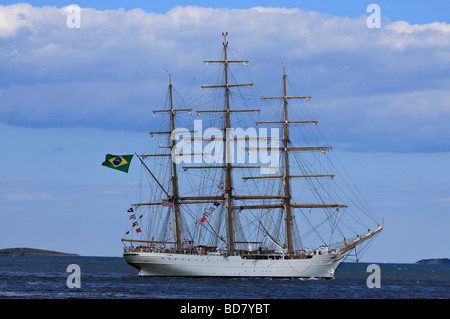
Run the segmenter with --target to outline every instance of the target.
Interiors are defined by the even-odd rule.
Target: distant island
[[[28,248],[8,248],[4,249],[0,249],[0,256],[10,255],[11,256],[70,256],[68,257],[81,256],[77,254],[66,253],[54,251],[38,249]]]
[[[416,264],[420,264],[437,265],[450,265],[450,259],[448,258],[435,258],[433,259],[423,259],[416,262]]]

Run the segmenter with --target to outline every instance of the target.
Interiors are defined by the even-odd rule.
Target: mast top
[[[169,85],[172,85],[171,80],[171,73],[167,70],[165,71],[168,73],[169,79]]]
[[[226,46],[228,45],[228,43],[226,39],[226,37],[228,34],[228,32],[222,32],[222,37],[223,35],[224,39],[223,45]]]

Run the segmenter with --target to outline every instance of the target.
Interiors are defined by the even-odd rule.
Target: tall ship
[[[249,61],[235,59],[227,41],[227,33],[223,33],[223,48],[219,59],[205,61],[205,68],[214,67],[216,83],[201,86],[207,98],[195,100],[192,107],[185,102],[175,101],[179,94],[172,84],[170,73],[165,107],[152,112],[161,130],[152,131],[148,151],[143,154],[133,154],[140,167],[136,198],[127,213],[131,226],[122,239],[124,246],[123,256],[128,264],[138,269],[139,276],[236,277],[333,278],[340,263],[349,255],[356,257],[366,249],[371,241],[383,228],[363,201],[358,202],[348,194],[359,198],[359,193],[337,185],[341,179],[336,175],[339,165],[334,164],[330,147],[319,131],[317,120],[312,119],[305,106],[312,97],[290,93],[289,82],[284,65],[279,92],[273,95],[251,99],[252,83],[236,83],[237,76],[247,73],[234,68],[245,68]],[[130,157],[110,155],[109,161],[114,167],[131,162]],[[266,104],[263,109],[252,107],[259,104]],[[263,115],[271,120],[264,121],[257,117]],[[345,186],[351,186],[351,181],[344,182]]]

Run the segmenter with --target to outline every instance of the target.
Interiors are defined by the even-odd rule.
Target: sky
[[[121,239],[128,226],[126,213],[131,195],[126,185],[133,182],[132,176],[100,166],[106,153],[129,154],[143,150],[148,143],[148,133],[156,125],[151,111],[163,102],[167,88],[167,69],[171,73],[175,87],[188,88],[203,66],[202,61],[220,54],[223,31],[227,31],[231,51],[237,58],[250,59],[248,69],[260,92],[272,92],[281,79],[283,61],[289,77],[301,94],[312,95],[311,107],[323,133],[336,151],[343,165],[376,215],[383,219],[385,228],[364,255],[362,262],[414,262],[420,259],[450,257],[449,213],[450,209],[450,126],[450,3],[446,1],[355,1],[310,0],[225,1],[30,1],[26,3],[3,1],[0,6],[0,143],[0,248],[28,247],[76,253],[86,256],[122,256]],[[81,7],[79,27],[69,27],[66,6],[73,3]],[[381,12],[380,28],[369,28],[367,6],[377,4]]]

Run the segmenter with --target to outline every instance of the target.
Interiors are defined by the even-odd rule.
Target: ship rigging
[[[261,97],[254,102],[257,106],[249,105],[248,96],[242,90],[254,87],[252,83],[236,83],[232,69],[236,65],[247,66],[249,60],[229,59],[228,33],[223,33],[223,49],[221,59],[204,61],[205,65],[217,65],[221,74],[220,83],[202,85],[200,89],[218,98],[217,92],[222,92],[220,100],[210,99],[201,103],[209,108],[174,103],[175,90],[169,73],[169,79],[167,108],[154,110],[154,116],[160,118],[160,130],[149,132],[156,141],[147,153],[136,156],[141,164],[141,173],[146,180],[138,194],[138,199],[129,210],[134,216],[131,229],[123,240],[125,261],[138,269],[141,276],[215,276],[314,277],[332,278],[338,265],[349,252],[368,242],[383,229],[369,209],[361,209],[352,198],[349,205],[342,201],[347,195],[338,194],[342,189],[332,190],[338,175],[328,170],[337,168],[326,155],[333,149],[319,137],[317,119],[293,117],[306,105],[294,106],[297,101],[308,102],[312,96],[288,93],[288,78],[283,64],[281,94]],[[277,115],[276,119],[255,121],[254,116],[265,112]],[[368,227],[356,213],[369,218],[372,228]],[[245,96],[242,108],[236,100],[238,96]],[[279,101],[277,113],[273,105],[266,105]],[[266,104],[265,109],[257,104]],[[305,138],[313,137],[311,142]]]

